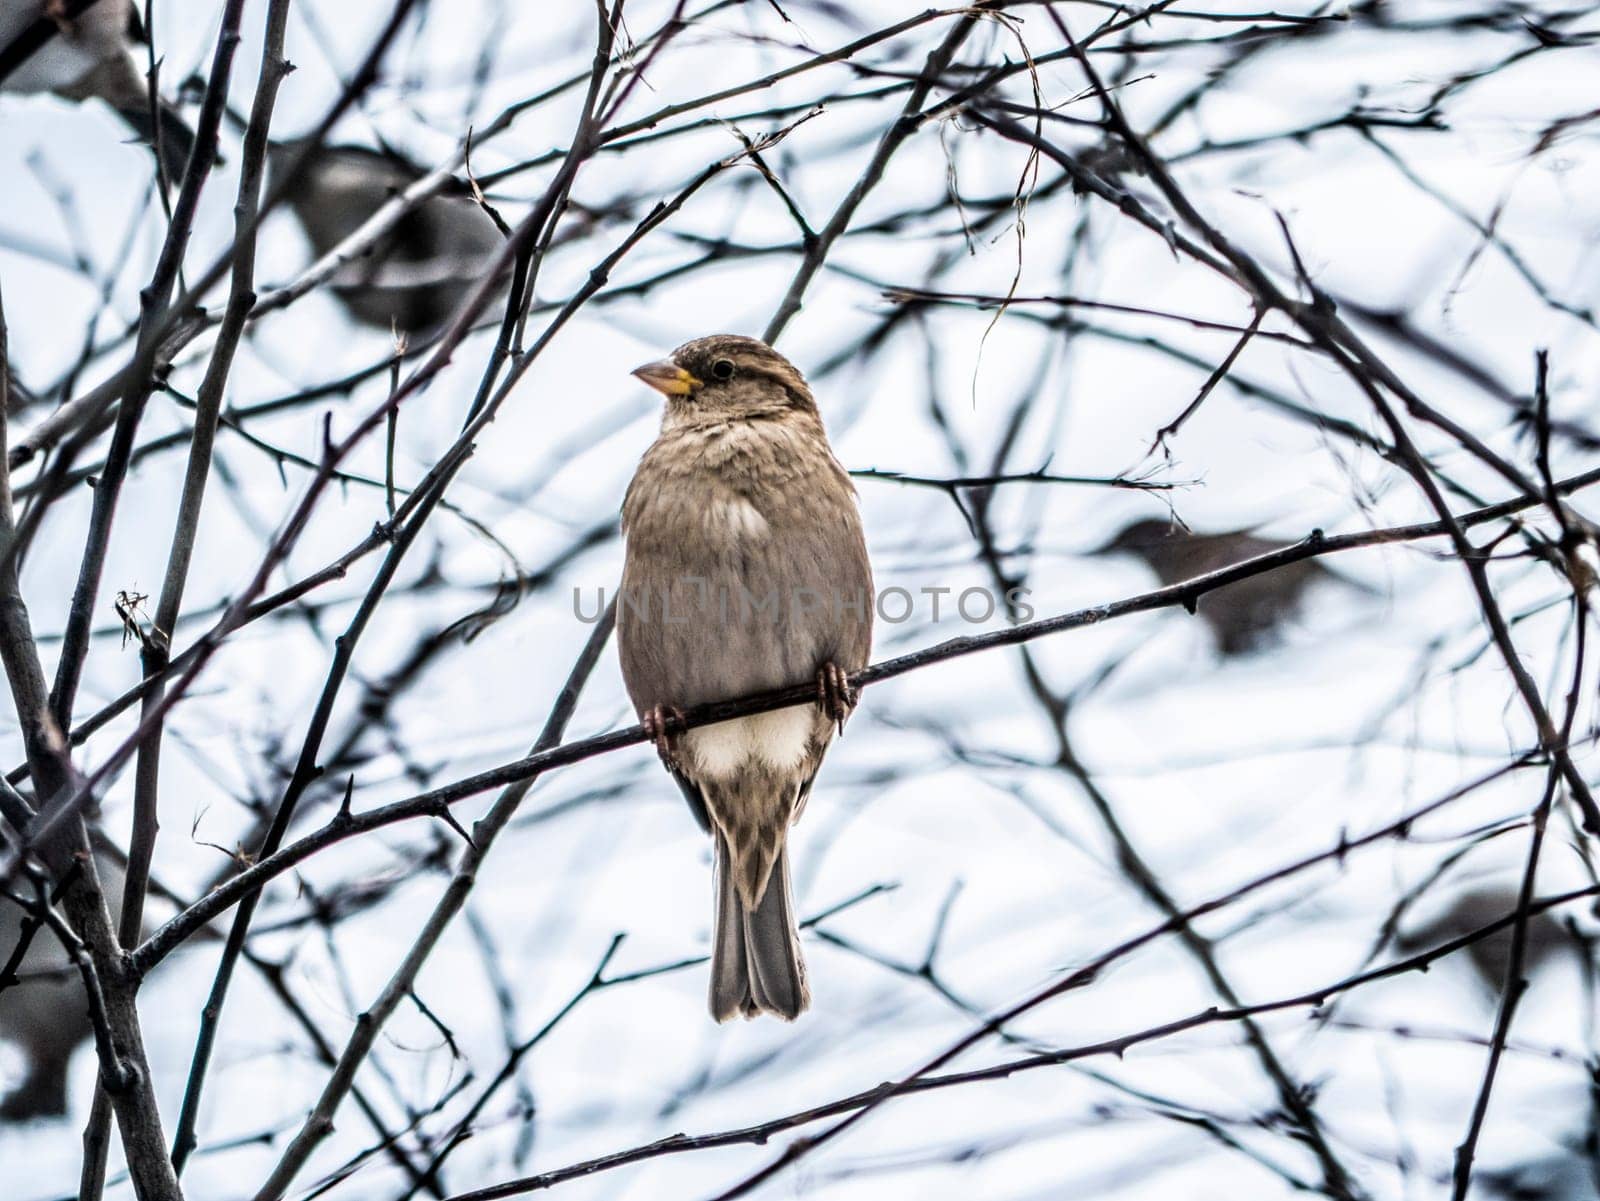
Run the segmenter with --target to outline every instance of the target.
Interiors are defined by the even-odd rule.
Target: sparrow
[[[0,994],[0,1038],[14,1045],[24,1063],[20,1081],[0,1083],[6,1094],[0,1105],[0,1123],[62,1116],[67,1112],[69,1063],[76,1048],[93,1034],[81,977],[53,932],[43,927],[36,932],[16,969],[18,981]],[[114,924],[119,920],[124,884],[123,868],[107,854],[96,853],[96,867]],[[23,934],[24,910],[8,898],[0,897],[0,954],[10,957]]]
[[[632,373],[667,398],[659,436],[642,458],[622,503],[625,561],[617,608],[619,651],[626,689],[662,760],[714,845],[716,900],[709,1001],[715,1020],[766,1013],[791,1021],[809,1006],[809,991],[794,912],[786,834],[807,800],[823,756],[858,699],[848,677],[868,664],[873,603],[871,572],[853,484],[831,450],[815,399],[800,372],[773,348],[746,336],[716,335],[695,340]],[[684,731],[683,709],[800,683],[815,683],[816,701]]]
[[[69,100],[102,99],[147,144],[158,150],[166,179],[181,180],[196,135],[174,106],[159,99],[154,120],[145,72],[134,45],[146,41],[136,6],[131,0],[97,0],[75,16],[68,17],[69,0],[0,0],[0,56],[42,20],[53,22],[52,34],[0,82],[0,89],[26,93],[50,92]]]
[[[1232,583],[1200,598],[1198,613],[1208,624],[1220,652],[1227,657],[1243,655],[1268,645],[1284,623],[1297,612],[1307,590],[1319,581],[1334,580],[1349,583],[1311,558],[1282,565],[1268,572]],[[1164,586],[1178,583],[1290,545],[1238,531],[1209,534],[1192,533],[1163,519],[1145,519],[1132,523],[1092,554],[1130,553],[1140,558],[1154,571]]]
[[[333,279],[333,290],[353,317],[367,325],[421,334],[441,327],[481,279],[485,265],[500,247],[503,235],[463,183],[413,206],[361,259],[345,264]],[[359,229],[381,206],[426,173],[396,152],[346,145],[313,149],[289,194],[289,203],[318,257],[326,255]],[[274,171],[289,170],[307,143],[296,140],[276,143],[268,150]]]

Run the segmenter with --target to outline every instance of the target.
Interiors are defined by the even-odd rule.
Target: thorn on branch
[[[442,806],[437,815],[439,819],[458,835],[472,851],[476,852],[479,848],[472,837],[465,828],[461,826],[448,806]]]

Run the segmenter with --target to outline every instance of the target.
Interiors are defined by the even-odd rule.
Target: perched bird
[[[1260,649],[1298,609],[1306,590],[1317,581],[1341,579],[1314,559],[1302,559],[1228,585],[1199,598],[1198,611],[1210,627],[1221,653],[1228,657]],[[1164,519],[1134,521],[1093,554],[1130,553],[1142,559],[1156,574],[1163,585],[1172,585],[1266,553],[1283,549],[1288,544],[1261,538],[1246,531],[1205,534],[1191,533]]]
[[[0,1038],[13,1044],[25,1062],[23,1078],[11,1085],[0,1105],[0,1123],[61,1116],[67,1112],[68,1065],[76,1048],[93,1034],[82,979],[55,935],[47,927],[37,930],[17,970],[18,982],[0,993]],[[10,958],[23,932],[24,911],[12,901],[0,897],[0,962]],[[122,869],[106,854],[96,854],[96,868],[115,923],[120,912],[124,880]]]
[[[831,451],[815,400],[799,370],[769,346],[748,337],[717,335],[693,341],[633,373],[667,398],[660,435],[643,457],[625,496],[622,515],[626,546],[617,622],[622,671],[630,697],[669,771],[715,845],[716,907],[709,1004],[716,1021],[768,1012],[791,1021],[808,1006],[809,994],[794,915],[786,840],[789,826],[799,815],[836,728],[841,730],[857,699],[847,677],[868,663],[873,603],[871,573],[853,485]],[[817,682],[815,702],[682,731],[682,709],[809,681]]]
[[[71,0],[0,0],[0,63],[7,63],[27,52],[0,81],[0,89],[26,93],[49,92],[77,102],[97,97],[114,110],[144,142],[157,149],[168,181],[180,180],[196,137],[177,109],[163,99],[157,102],[154,115],[145,70],[135,53],[135,43],[145,41],[136,6],[131,0],[96,0],[73,17]]]
[[[387,330],[393,326],[407,333],[425,333],[443,324],[482,278],[485,266],[503,242],[499,229],[462,183],[414,205],[364,256],[343,266],[333,279],[333,290],[356,320]],[[396,153],[352,145],[312,149],[289,195],[289,203],[319,258],[333,250],[394,196],[421,178],[425,172]],[[269,152],[275,173],[291,169],[306,147],[304,140],[276,143]]]

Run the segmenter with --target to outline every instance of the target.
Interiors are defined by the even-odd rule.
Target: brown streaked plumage
[[[634,373],[668,398],[659,438],[644,455],[624,500],[625,563],[617,626],[623,674],[631,698],[695,815],[715,841],[717,904],[709,999],[715,1019],[766,1012],[791,1020],[808,1006],[809,995],[794,916],[786,844],[788,827],[802,809],[827,747],[855,701],[845,677],[868,663],[873,602],[870,569],[853,486],[831,451],[815,401],[797,368],[756,339],[720,334],[691,342]],[[817,681],[818,702],[685,731],[673,730],[674,714],[684,708],[811,680]]]

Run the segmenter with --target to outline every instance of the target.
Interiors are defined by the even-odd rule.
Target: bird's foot
[[[676,736],[685,729],[685,717],[681,710],[673,706],[657,705],[645,712],[641,719],[641,726],[655,745],[656,750],[664,765],[671,771],[680,772],[674,741]]]
[[[819,670],[817,678],[817,703],[829,720],[835,724],[840,735],[858,699],[858,690],[852,686],[847,672],[831,661],[824,664]]]

